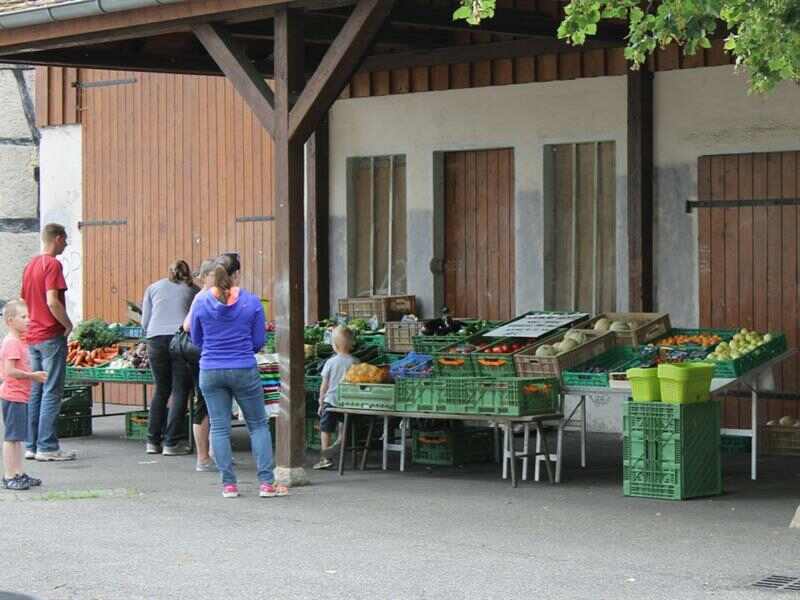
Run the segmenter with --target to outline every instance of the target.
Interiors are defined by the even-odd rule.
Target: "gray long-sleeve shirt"
[[[188,312],[194,297],[197,293],[197,288],[180,283],[174,283],[165,278],[150,285],[145,292],[142,308],[142,325],[146,338],[174,334],[182,324]]]

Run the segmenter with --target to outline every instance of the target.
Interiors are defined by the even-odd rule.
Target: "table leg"
[[[757,480],[757,462],[758,440],[758,392],[755,388],[751,390],[751,426],[752,430],[751,451],[751,480]]]
[[[102,383],[100,384],[101,390],[101,399],[102,415],[105,416],[106,414],[106,402],[105,389],[105,385],[106,384]]]
[[[401,435],[400,467],[400,471],[404,472],[405,468],[406,456],[406,436],[408,425],[408,418],[402,418],[400,423]]]
[[[147,385],[143,384],[142,388],[143,394],[143,410],[147,411]]]
[[[512,487],[517,488],[516,465],[516,459],[514,447],[513,424],[508,421],[507,426],[508,453],[510,465]]]
[[[374,424],[376,418],[370,417],[368,430],[365,445],[363,451],[360,470],[364,471],[366,467],[369,449],[371,443]]]
[[[388,457],[389,435],[389,417],[385,416],[383,419],[383,438],[382,461],[382,470],[386,471],[388,467]]]
[[[559,423],[557,434],[556,464],[555,480],[557,484],[561,482],[562,461],[563,441],[564,423],[563,421]],[[549,462],[549,453],[546,458]]]
[[[508,441],[509,431],[507,427],[500,426],[503,431],[502,454],[502,479],[508,479],[508,459],[509,461],[508,452]]]
[[[580,401],[581,405],[581,467],[586,469],[587,463],[587,397],[583,394]]]
[[[347,437],[347,430],[348,428],[350,415],[347,413],[344,414],[343,423],[341,438],[342,442],[340,446],[339,453],[339,476],[343,475],[344,469],[345,454]]]
[[[535,465],[534,468],[534,481],[539,482],[540,480],[540,469],[541,457],[540,455],[542,447],[542,438],[543,434],[541,430],[541,427],[537,425],[535,450],[536,454],[534,458]]]
[[[529,453],[530,431],[530,423],[526,423],[524,426],[523,449],[522,474],[522,480],[527,481],[528,477],[529,459],[528,455]]]
[[[550,455],[549,448],[545,434],[541,431],[540,427],[540,423],[537,422],[536,425],[537,431],[537,435],[542,439],[542,443],[544,451],[544,460],[549,482],[553,485],[554,481],[552,469],[550,462]],[[557,456],[557,464],[558,464],[560,456],[560,450]]]

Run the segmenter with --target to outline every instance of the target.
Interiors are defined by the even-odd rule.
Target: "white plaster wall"
[[[346,227],[347,157],[405,153],[407,161],[408,250],[408,290],[421,298],[424,314],[432,311],[433,279],[428,266],[433,253],[433,152],[513,146],[515,165],[517,272],[517,312],[543,307],[543,149],[546,144],[608,140],[616,142],[618,219],[618,295],[621,311],[627,308],[627,174],[626,77],[608,77],[572,81],[401,95],[338,102],[331,112],[331,302],[347,294]],[[698,321],[698,294],[696,214],[685,214],[685,200],[696,199],[696,168],[698,156],[709,154],[800,149],[800,88],[787,84],[766,97],[748,95],[746,78],[734,74],[732,66],[658,73],[655,79],[655,256],[657,309],[671,313],[674,325],[693,326]],[[592,431],[621,431],[621,411],[617,400],[599,397],[589,405],[589,424]]]
[[[543,208],[542,204],[543,150],[546,144],[607,140],[616,142],[618,181],[619,241],[626,239],[626,220],[624,211],[626,160],[626,81],[623,77],[389,96],[338,102],[331,112],[331,302],[347,295],[346,226],[347,179],[346,160],[350,157],[404,153],[407,159],[408,259],[408,291],[418,295],[424,315],[433,313],[433,277],[428,267],[433,254],[434,152],[513,147],[515,164],[517,281],[516,298],[518,312],[542,307],[544,300],[543,276],[544,264]],[[627,273],[627,246],[620,242],[618,250],[618,273]],[[627,281],[620,280],[620,298],[627,299]]]
[[[82,270],[82,240],[78,224],[82,217],[82,170],[81,129],[79,125],[46,128],[41,131],[40,162],[41,190],[41,223],[57,222],[65,225],[68,235],[68,247],[61,259],[64,265],[65,276],[69,290],[66,296],[68,313],[74,322],[82,319],[83,305]]]

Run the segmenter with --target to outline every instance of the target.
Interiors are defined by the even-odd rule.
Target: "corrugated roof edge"
[[[178,3],[185,0],[72,0],[55,4],[28,8],[0,14],[0,30],[32,26],[41,24],[128,10]]]

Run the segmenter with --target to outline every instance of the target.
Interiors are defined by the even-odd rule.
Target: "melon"
[[[565,335],[564,340],[569,339],[574,341],[578,345],[582,344],[586,342],[586,337],[584,333],[578,330],[571,330]]]
[[[630,329],[629,325],[625,322],[621,321],[615,321],[610,325],[609,330],[613,332],[618,332],[629,331]]]
[[[594,330],[599,331],[605,332],[609,331],[611,324],[610,320],[605,318],[600,318],[594,325]]]
[[[558,344],[559,353],[563,353],[568,352],[576,348],[579,345],[573,339],[567,338]]]
[[[553,357],[557,354],[553,346],[545,344],[536,349],[535,357]]]
[[[779,421],[779,425],[785,427],[789,427],[794,426],[795,420],[793,417],[789,416],[783,416]]]

